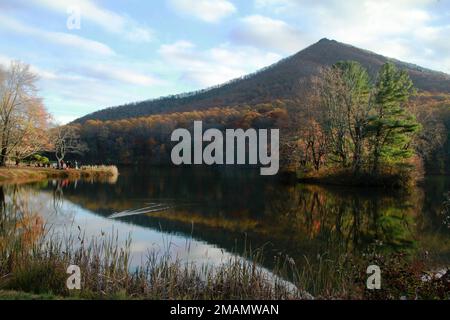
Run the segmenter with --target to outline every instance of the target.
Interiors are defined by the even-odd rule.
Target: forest
[[[313,77],[298,95],[303,98],[278,100],[268,103],[209,108],[196,111],[178,112],[119,120],[87,120],[84,124],[73,124],[88,148],[84,156],[85,161],[104,163],[135,164],[170,164],[170,154],[173,144],[170,140],[170,133],[178,128],[192,129],[194,120],[203,120],[204,129],[215,128],[222,130],[229,128],[279,128],[281,143],[280,158],[282,167],[286,170],[309,172],[319,172],[340,169],[344,169],[352,174],[367,173],[373,175],[401,170],[418,173],[447,173],[450,166],[449,152],[450,112],[450,94],[416,91],[407,73],[388,63],[381,68],[375,81],[359,63],[347,61],[336,64],[332,67],[322,69],[320,75]]]

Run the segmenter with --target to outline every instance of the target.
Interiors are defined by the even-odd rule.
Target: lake
[[[63,236],[84,234],[86,238],[117,235],[121,242],[131,237],[132,266],[139,266],[148,253],[156,251],[188,262],[218,264],[232,256],[244,254],[252,249],[263,248],[261,266],[271,271],[276,257],[287,257],[300,266],[307,260],[312,262],[319,256],[326,256],[332,259],[347,253],[361,255],[373,246],[383,251],[402,251],[414,254],[420,250],[427,250],[437,263],[448,264],[450,260],[450,230],[441,209],[445,196],[450,189],[450,177],[438,176],[428,177],[422,186],[405,195],[380,189],[364,189],[295,184],[288,184],[275,177],[260,176],[259,170],[223,168],[173,168],[151,167],[147,168],[120,168],[121,173],[117,181],[84,181],[52,180],[18,186],[8,185],[2,187],[5,198],[17,196],[27,199],[30,208],[41,215],[51,233]]]

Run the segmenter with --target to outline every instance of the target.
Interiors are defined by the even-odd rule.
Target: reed
[[[47,296],[55,296],[63,298],[96,299],[300,299],[309,297],[290,283],[259,267],[261,252],[248,252],[245,257],[232,256],[229,260],[218,266],[183,262],[167,253],[149,252],[141,266],[135,269],[130,269],[130,252],[131,238],[121,244],[118,239],[117,232],[88,240],[82,233],[77,237],[71,236],[63,237],[47,233],[45,224],[40,221],[37,215],[31,214],[25,203],[4,204],[0,220],[0,292],[22,292]],[[69,291],[66,287],[66,268],[73,263],[81,268],[82,280],[80,291]]]
[[[52,299],[175,299],[185,300],[204,299],[236,300],[259,299],[268,300],[291,299],[397,299],[403,298],[450,299],[450,292],[447,281],[449,273],[439,278],[433,276],[427,282],[422,279],[429,265],[426,261],[400,254],[385,256],[374,251],[362,257],[342,253],[318,255],[316,259],[305,257],[301,265],[289,257],[276,257],[272,273],[261,267],[264,263],[264,247],[254,250],[246,245],[243,253],[231,255],[228,260],[217,266],[184,262],[170,255],[168,249],[162,252],[150,251],[138,268],[130,268],[131,236],[124,242],[119,241],[117,232],[89,239],[79,230],[79,236],[51,234],[44,221],[29,207],[24,199],[13,197],[7,201],[0,202],[0,299],[25,299],[29,298]],[[366,269],[369,264],[379,265],[383,271],[383,289],[374,293],[365,289],[367,277]],[[69,291],[66,287],[67,267],[74,264],[81,268],[81,290]]]

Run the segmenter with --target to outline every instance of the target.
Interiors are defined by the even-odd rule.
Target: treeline
[[[74,125],[83,141],[87,143],[88,151],[84,153],[84,160],[95,163],[144,164],[170,164],[170,158],[171,150],[174,144],[170,139],[172,132],[178,128],[192,129],[195,120],[202,120],[204,130],[211,128],[222,130],[233,128],[261,128],[284,127],[287,122],[287,112],[282,102],[271,104],[263,104],[252,107],[245,106],[224,108],[211,108],[206,110],[167,114],[113,121],[88,120],[87,123]]]

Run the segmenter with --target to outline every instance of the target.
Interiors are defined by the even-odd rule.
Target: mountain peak
[[[260,71],[245,77],[237,79],[218,87],[182,95],[165,97],[159,99],[140,102],[99,111],[79,119],[74,122],[84,122],[89,119],[108,120],[113,120],[144,116],[155,114],[205,109],[213,107],[222,107],[242,105],[255,105],[259,103],[269,103],[278,99],[291,99],[298,95],[299,83],[310,78],[318,73],[321,67],[331,66],[337,62],[350,60],[358,62],[366,68],[371,76],[375,77],[381,66],[387,62],[391,62],[408,72],[415,86],[420,90],[450,93],[450,77],[443,73],[430,70],[411,64],[392,59],[357,47],[326,38],[322,38],[321,40],[294,55]]]
[[[336,42],[335,40],[331,40],[325,37],[325,38],[320,39],[316,44],[323,43]]]

